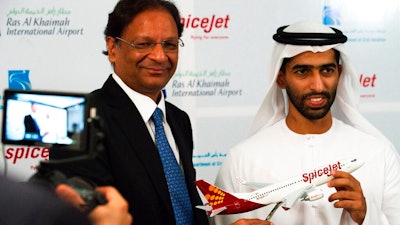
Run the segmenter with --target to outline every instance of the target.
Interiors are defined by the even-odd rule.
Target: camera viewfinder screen
[[[12,91],[6,91],[4,97],[4,104],[3,125],[2,140],[4,144],[39,145],[67,145],[71,148],[77,149],[81,148],[85,130],[85,106],[86,100],[85,96],[50,93],[35,93]]]

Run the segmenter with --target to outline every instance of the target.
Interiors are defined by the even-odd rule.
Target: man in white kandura
[[[359,99],[359,87],[358,74],[353,70],[343,46],[348,38],[339,30],[316,23],[308,22],[301,22],[279,28],[274,36],[275,43],[268,82],[267,94],[254,120],[249,137],[230,150],[216,178],[216,185],[229,192],[248,192],[253,190],[239,183],[236,178],[240,177],[250,182],[270,184],[292,177],[303,171],[308,171],[335,160],[355,158],[365,161],[364,165],[352,174],[340,171],[331,171],[334,179],[321,187],[325,197],[315,201],[307,202],[298,201],[290,210],[278,209],[270,221],[277,225],[283,225],[360,224],[367,225],[400,224],[400,157],[393,145],[370,123],[356,110]],[[256,210],[241,214],[216,216],[216,224],[227,224],[240,218],[254,218],[265,219],[275,205],[270,205]]]

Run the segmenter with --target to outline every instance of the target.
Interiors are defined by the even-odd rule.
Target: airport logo
[[[8,73],[8,85],[9,89],[24,90],[31,90],[31,83],[29,77],[30,70],[9,70]]]
[[[322,18],[324,26],[325,25],[340,25],[341,23],[341,17],[340,12],[337,7],[336,7],[332,5],[326,4],[323,9],[323,18]]]

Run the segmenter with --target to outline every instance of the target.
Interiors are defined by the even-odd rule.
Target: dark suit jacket
[[[90,103],[97,108],[97,114],[104,120],[105,150],[100,153],[95,161],[74,165],[63,171],[69,175],[79,174],[99,185],[114,185],[129,202],[130,212],[133,216],[134,224],[139,225],[175,224],[174,216],[167,185],[161,161],[158,152],[145,124],[136,107],[114,79],[110,76],[102,88],[91,93]],[[202,204],[195,185],[195,170],[192,162],[193,144],[191,124],[188,115],[170,103],[166,102],[167,118],[179,150],[182,165],[184,169],[185,177],[197,225],[208,224],[208,219],[204,211],[194,207]]]
[[[40,134],[40,131],[35,121],[31,115],[26,115],[24,118],[25,133],[26,132],[31,133],[35,133]]]

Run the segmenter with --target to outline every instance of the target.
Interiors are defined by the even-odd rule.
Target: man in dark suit
[[[91,92],[90,101],[103,121],[103,130],[105,135],[104,148],[95,159],[89,162],[76,163],[62,169],[65,174],[72,176],[78,175],[98,185],[114,185],[129,203],[129,210],[133,217],[135,225],[184,224],[205,225],[209,223],[208,218],[204,211],[194,207],[203,204],[201,200],[195,184],[196,175],[192,160],[193,152],[193,143],[191,123],[187,114],[170,103],[166,102],[162,90],[174,74],[177,66],[179,48],[183,46],[181,38],[183,30],[183,25],[180,21],[179,11],[173,3],[167,0],[120,0],[109,17],[107,26],[104,32],[107,46],[106,54],[114,70],[101,89]],[[183,187],[178,188],[182,193],[175,194],[170,186],[169,169],[163,169],[166,164],[163,159],[164,153],[159,146],[159,121],[153,120],[153,112],[161,110],[162,123],[170,149],[169,153],[173,154],[170,158],[175,159],[172,164],[177,164],[179,177],[183,175]],[[186,212],[182,214],[178,212],[175,202],[183,199],[187,191],[189,204],[182,204]],[[56,151],[51,151],[51,159],[58,155]],[[183,215],[187,222],[179,222]],[[238,223],[245,224],[245,220]]]
[[[135,224],[153,224],[179,224],[176,220],[163,165],[155,141],[154,124],[151,117],[156,108],[160,108],[164,118],[164,127],[169,144],[172,149],[184,175],[185,187],[189,193],[193,224],[201,225],[208,224],[208,218],[204,211],[194,207],[203,204],[195,185],[195,170],[192,162],[193,144],[191,123],[187,114],[173,105],[165,101],[162,90],[171,78],[176,70],[178,59],[178,50],[183,44],[180,38],[183,30],[178,9],[172,2],[161,0],[120,0],[110,15],[105,32],[107,47],[106,54],[113,67],[114,72],[107,80],[101,89],[94,91],[90,96],[90,101],[97,109],[97,113],[103,121],[105,137],[104,144],[105,148],[92,162],[77,163],[62,169],[65,174],[72,176],[78,175],[98,185],[114,185],[128,202]],[[57,153],[53,153],[51,157],[57,157]]]
[[[36,112],[36,105],[35,103],[31,103],[31,114],[27,115],[24,117],[25,135],[25,139],[34,140],[40,140],[41,138],[40,129],[34,117],[34,115]]]

